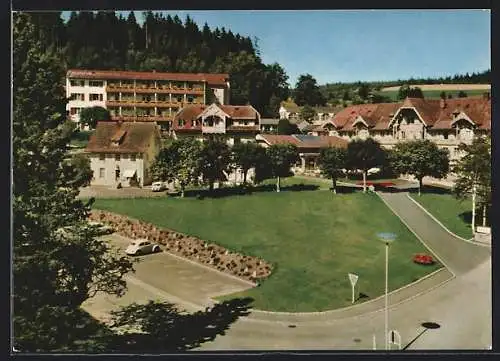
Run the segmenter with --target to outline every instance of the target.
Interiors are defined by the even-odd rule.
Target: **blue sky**
[[[490,12],[486,10],[324,10],[271,11],[170,11],[162,13],[179,16],[183,21],[188,14],[201,28],[206,21],[211,28],[223,27],[244,36],[257,37],[263,63],[277,62],[283,66],[289,77],[289,83],[294,86],[299,75],[308,73],[314,76],[320,84],[335,82],[387,80],[443,76],[483,71],[491,68],[490,33]],[[136,11],[136,17],[140,23],[143,15]]]

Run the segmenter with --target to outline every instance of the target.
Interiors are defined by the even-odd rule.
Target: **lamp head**
[[[395,241],[396,237],[397,237],[396,234],[388,232],[380,232],[382,233],[377,233],[377,236],[379,240],[387,244],[389,244]]]

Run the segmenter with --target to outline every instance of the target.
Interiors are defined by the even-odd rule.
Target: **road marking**
[[[171,294],[159,289],[144,282],[132,276],[126,275],[123,278],[127,281],[133,284],[167,300],[173,303],[183,306],[187,306],[193,310],[196,311],[205,309],[205,306],[200,305],[189,302]]]

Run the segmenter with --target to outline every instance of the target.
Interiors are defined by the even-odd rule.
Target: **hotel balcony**
[[[184,103],[180,102],[154,101],[148,101],[150,102],[138,100],[134,101],[130,100],[107,100],[106,103],[106,107],[115,107],[119,106],[126,107],[166,107],[177,108],[183,106]]]
[[[121,115],[116,115],[111,117],[112,120],[117,121],[117,120],[133,122],[143,122],[148,121],[152,122],[159,121],[157,122],[171,121],[172,117],[171,116],[151,115],[125,115],[119,116]]]
[[[105,88],[106,92],[139,93],[155,94],[153,93],[162,94],[183,94],[204,95],[204,89],[202,88],[167,87],[141,86],[136,86],[128,84],[121,85],[117,84],[109,85]]]

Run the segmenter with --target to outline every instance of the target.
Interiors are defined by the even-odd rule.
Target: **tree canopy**
[[[412,87],[406,84],[399,88],[398,95],[398,99],[402,100],[406,98],[406,97],[415,98],[424,98],[423,92],[422,91],[420,87]]]
[[[277,131],[279,135],[289,135],[296,134],[300,133],[300,132],[296,124],[292,124],[288,119],[284,118],[283,118],[279,120],[278,125]]]
[[[346,167],[347,159],[347,153],[346,149],[342,148],[332,147],[322,148],[318,160],[319,166],[321,170],[322,175],[331,179],[333,184],[332,187],[333,192],[336,193],[337,179],[343,175],[343,171]]]
[[[280,181],[281,177],[286,177],[291,175],[291,169],[292,165],[296,163],[299,159],[298,149],[295,145],[291,144],[275,144],[266,149],[266,153],[268,158],[269,163],[268,164],[270,173],[273,177],[277,178],[276,189],[277,192],[280,192]]]
[[[361,170],[363,177],[363,191],[366,192],[366,177],[369,169],[377,167],[382,167],[387,160],[386,153],[382,148],[379,142],[371,138],[365,139],[367,140],[357,139],[352,140],[348,145],[347,150],[347,167],[352,170]]]
[[[81,110],[80,117],[80,123],[87,125],[93,130],[96,126],[98,121],[107,121],[111,119],[110,113],[107,109],[100,106],[94,106],[92,107],[88,107]]]
[[[428,176],[439,178],[443,178],[448,174],[449,168],[449,158],[447,149],[441,149],[433,142],[429,140],[416,140],[412,141],[397,143],[393,150],[391,158],[392,165],[392,169],[399,174],[409,174],[414,175],[419,182],[419,196],[421,192],[423,177]]]
[[[315,78],[309,74],[300,75],[296,84],[293,94],[294,102],[299,106],[307,105],[312,106],[323,106],[326,104],[326,100],[320,90]]]

